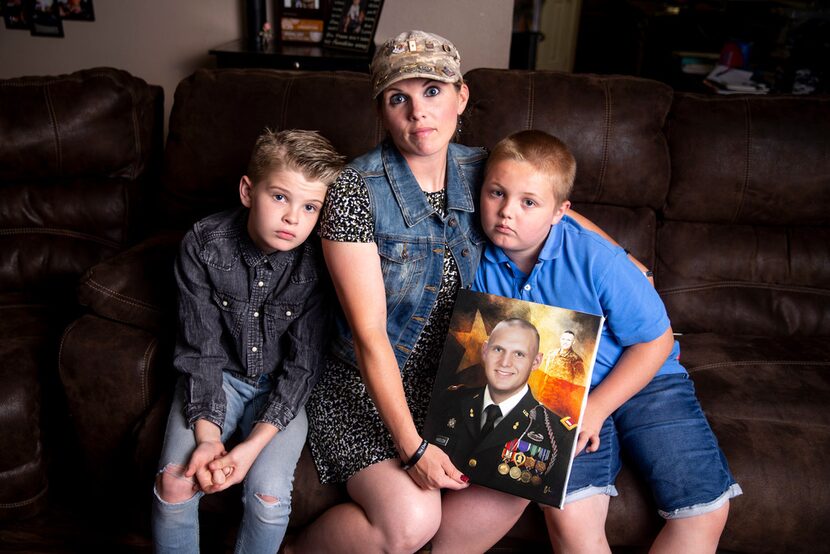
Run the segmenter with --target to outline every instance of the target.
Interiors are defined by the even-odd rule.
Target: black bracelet
[[[427,440],[423,439],[421,444],[413,455],[408,462],[401,464],[403,470],[406,471],[414,467],[421,458],[425,452],[429,444]]]

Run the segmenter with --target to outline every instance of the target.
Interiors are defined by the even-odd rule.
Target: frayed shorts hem
[[[726,491],[713,501],[694,505],[689,507],[680,508],[669,512],[661,510],[658,510],[659,515],[663,518],[668,520],[673,519],[680,519],[692,517],[709,513],[721,508],[727,501],[744,493],[739,484],[733,483]]]
[[[602,494],[613,497],[614,496],[618,496],[618,491],[614,485],[600,486],[590,485],[572,492],[568,492],[565,499],[565,505],[593,496]]]

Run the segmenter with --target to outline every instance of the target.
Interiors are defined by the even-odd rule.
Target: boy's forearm
[[[205,419],[198,419],[194,425],[194,436],[197,444],[204,442],[221,442],[221,429],[215,424]]]
[[[591,393],[589,397],[589,405],[590,409],[606,418],[624,403],[647,385],[659,370],[672,350],[674,340],[671,326],[660,337],[649,342],[636,344],[626,348],[611,371],[606,377]]]
[[[262,422],[258,422],[254,426],[250,434],[243,440],[256,449],[257,454],[263,449],[278,432],[278,428],[270,424]]]

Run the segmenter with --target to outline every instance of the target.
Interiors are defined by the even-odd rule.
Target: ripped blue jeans
[[[307,422],[305,409],[301,408],[296,416],[284,430],[280,431],[260,453],[243,481],[242,496],[244,511],[236,542],[235,553],[275,552],[282,541],[287,527],[291,508],[291,495],[295,468],[306,438]],[[164,502],[155,488],[152,512],[152,528],[156,553],[199,553],[198,504],[204,493],[197,491],[191,499],[178,503]],[[223,385],[227,403],[227,411],[222,436],[224,444],[237,428],[245,437],[251,432],[257,415],[267,401],[272,388],[270,379],[265,375],[255,383],[238,379],[225,371]],[[167,472],[184,478],[183,473],[196,446],[193,430],[187,426],[183,413],[184,395],[183,379],[177,386],[168,421],[158,473]],[[261,497],[275,498],[277,502],[267,502]]]

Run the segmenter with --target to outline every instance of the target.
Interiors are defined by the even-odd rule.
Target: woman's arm
[[[323,252],[342,308],[353,334],[357,361],[363,380],[376,407],[390,433],[402,460],[409,460],[422,442],[408,407],[397,362],[387,334],[386,299],[379,255],[375,243],[338,242],[322,239]],[[421,459],[408,473],[422,488],[463,488],[464,482],[444,452],[431,444]]]
[[[601,228],[585,217],[572,209],[569,209],[567,214],[584,228],[596,233],[611,243],[617,246],[621,246],[616,241]],[[627,250],[626,251],[628,258],[648,279],[653,286],[654,284],[652,272],[641,262]]]

